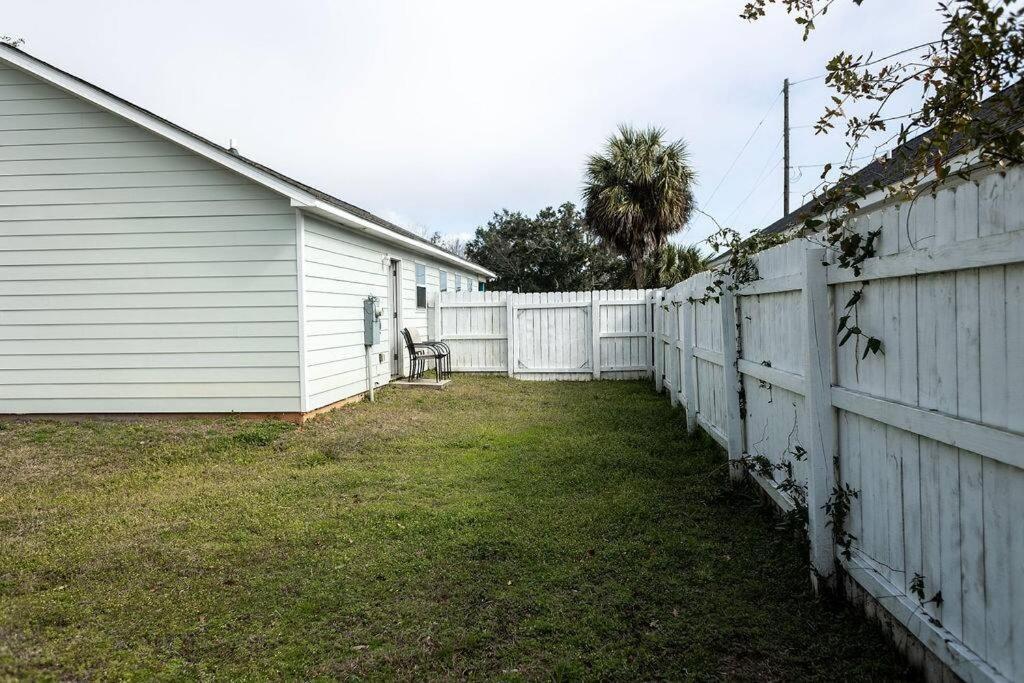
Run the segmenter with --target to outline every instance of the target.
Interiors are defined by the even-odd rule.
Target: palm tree
[[[629,261],[637,288],[641,288],[645,280],[645,259],[665,245],[670,235],[684,228],[691,216],[694,202],[692,188],[696,175],[689,163],[687,148],[683,139],[668,144],[664,141],[665,131],[655,128],[640,130],[622,124],[615,136],[610,138],[604,151],[588,158],[583,194],[585,205],[585,219],[592,230]]]
[[[667,243],[659,250],[652,254],[647,267],[646,285],[653,288],[662,287],[671,287],[707,269],[708,257],[695,245],[682,245]]]

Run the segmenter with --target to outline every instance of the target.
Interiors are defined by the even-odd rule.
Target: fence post
[[[599,380],[601,376],[600,337],[600,301],[598,297],[598,292],[591,290],[591,299],[590,315],[591,319],[591,349],[592,375],[594,380]]]
[[[439,291],[435,299],[434,316],[434,329],[432,330],[433,338],[443,342],[443,325],[442,304],[443,292]]]
[[[510,291],[507,293],[506,308],[506,351],[507,373],[509,377],[513,377],[515,368],[516,357],[515,348],[515,308],[514,301],[515,293]]]
[[[664,364],[664,355],[660,335],[663,317],[662,300],[663,296],[656,291],[650,293],[649,300],[653,306],[653,314],[650,319],[652,343],[652,357],[653,371],[656,391],[660,394],[663,390]]]
[[[681,310],[683,317],[683,380],[687,421],[687,431],[691,433],[695,432],[697,426],[696,417],[698,404],[697,400],[696,361],[693,349],[695,345],[695,327],[694,320],[696,303],[690,301],[692,294],[689,287],[683,291],[683,302]]]
[[[732,290],[733,281],[731,276],[726,275],[722,286],[723,292],[720,300],[723,340],[723,365],[726,405],[726,426],[725,433],[728,445],[728,455],[730,462],[730,477],[735,481],[743,480],[744,473],[739,463],[744,451],[743,438],[743,428],[740,403],[740,379],[738,371],[738,331],[736,323],[736,312],[737,298]]]
[[[836,415],[831,398],[832,376],[832,342],[834,338],[831,321],[824,249],[816,248],[806,250],[804,292],[807,353],[805,370],[807,439],[808,479],[807,502],[812,578],[816,591],[829,590],[834,582],[835,558],[833,539],[823,507],[835,487],[837,462]]]
[[[681,377],[679,365],[679,354],[678,347],[679,327],[678,308],[674,304],[674,295],[672,289],[666,289],[663,294],[663,301],[666,306],[666,322],[663,327],[667,328],[663,345],[665,357],[665,375],[671,377],[671,386],[669,390],[670,402],[672,406],[679,405],[681,398]]]
[[[679,347],[680,337],[680,319],[679,314],[680,308],[676,303],[679,285],[666,291],[666,303],[668,307],[668,317],[670,330],[667,335],[666,352],[668,359],[666,363],[668,372],[671,376],[671,386],[670,393],[672,406],[676,406],[682,404],[682,372]]]

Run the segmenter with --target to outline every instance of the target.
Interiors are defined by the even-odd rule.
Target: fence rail
[[[522,295],[500,293],[443,295],[439,304],[440,335],[455,346],[457,369],[504,372],[531,379],[653,376],[656,386],[686,410],[688,426],[703,426],[784,510],[806,511],[812,565],[817,575],[831,577],[838,566],[954,673],[967,680],[1024,681],[1024,169],[1017,167],[947,186],[908,205],[881,203],[855,219],[850,228],[864,232],[881,227],[877,253],[857,272],[836,266],[816,244],[800,239],[757,255],[758,281],[702,302],[713,277],[706,272],[663,291]],[[882,340],[883,354],[866,353],[859,338],[839,345],[839,317],[848,314],[863,331]],[[838,540],[825,509],[839,487],[854,492]],[[852,293],[865,287],[856,309],[846,309]]]

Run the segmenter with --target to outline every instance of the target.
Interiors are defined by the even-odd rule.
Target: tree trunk
[[[636,289],[644,289],[644,282],[645,270],[643,257],[634,255],[632,263],[634,278]]]

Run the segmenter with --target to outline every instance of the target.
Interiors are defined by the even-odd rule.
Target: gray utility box
[[[379,304],[379,300],[375,297],[370,297],[364,300],[364,346],[373,346],[380,343],[381,337],[381,323],[382,313]]]

